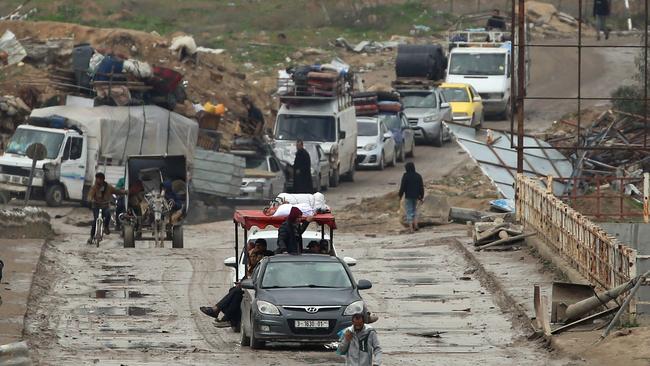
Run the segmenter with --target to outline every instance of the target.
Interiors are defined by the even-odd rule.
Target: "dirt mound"
[[[53,236],[53,231],[50,222],[50,217],[48,213],[41,209],[30,207],[24,208],[0,209],[0,226],[3,230],[0,230],[0,238],[7,239],[30,238],[48,238]]]
[[[94,47],[107,49],[119,54],[155,65],[170,68],[182,73],[187,84],[186,91],[190,102],[203,104],[209,101],[214,104],[223,103],[228,109],[231,118],[237,119],[245,115],[245,109],[238,100],[238,95],[245,94],[250,96],[254,102],[267,116],[267,121],[271,121],[271,97],[249,79],[244,72],[237,67],[229,55],[200,52],[197,63],[182,63],[168,48],[175,33],[168,38],[157,34],[125,29],[103,28],[95,28],[73,24],[54,22],[4,21],[0,23],[0,33],[10,29],[19,40],[40,41],[56,38],[72,37],[75,44],[88,43]],[[7,76],[0,77],[0,89],[5,94],[19,95],[19,91],[25,82],[42,82],[46,74],[46,70],[41,70],[25,65],[21,66],[15,65],[3,69],[2,73]],[[41,101],[55,93],[50,87],[39,86],[38,89],[42,96]],[[47,68],[64,68],[69,65],[51,65]]]

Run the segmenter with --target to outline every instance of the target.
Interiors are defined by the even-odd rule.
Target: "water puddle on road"
[[[131,306],[123,307],[111,306],[106,307],[84,308],[78,310],[80,313],[86,315],[95,315],[118,316],[144,316],[154,312],[153,310],[148,308]]]
[[[427,277],[416,277],[412,278],[396,278],[394,281],[399,284],[416,285],[430,285],[439,283],[439,281],[433,278]]]
[[[101,290],[96,290],[92,293],[90,295],[91,298],[105,299],[108,298],[142,298],[150,294],[144,294],[139,291],[119,290],[107,290],[103,289]]]

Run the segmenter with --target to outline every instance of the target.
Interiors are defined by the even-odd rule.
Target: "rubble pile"
[[[579,24],[577,19],[570,15],[559,11],[554,5],[539,1],[526,1],[527,20],[531,23],[531,29],[533,32],[540,33],[545,36],[560,36],[568,34],[577,33]],[[583,36],[588,35],[595,35],[595,31],[583,23],[582,28]]]
[[[51,236],[53,232],[50,222],[50,217],[48,213],[42,209],[34,207],[27,207],[23,208],[0,209],[0,227],[4,228],[0,232],[0,238],[46,238]]]
[[[226,149],[234,134],[245,134],[252,129],[246,127],[247,111],[240,99],[245,96],[263,111],[272,111],[272,98],[235,65],[223,51],[197,46],[190,35],[176,34],[169,38],[152,33],[121,29],[101,29],[57,22],[0,21],[0,34],[11,30],[13,49],[23,49],[25,54],[17,61],[1,66],[4,77],[0,79],[0,88],[5,94],[21,95],[28,86],[35,97],[32,105],[23,99],[30,108],[64,104],[66,95],[84,97],[76,100],[87,105],[132,105],[155,104],[192,118],[202,119],[208,114],[206,125],[212,125],[211,131],[202,133],[202,144],[213,149]],[[223,110],[215,115],[214,110],[206,111],[205,105],[221,105]],[[273,121],[271,113],[267,112],[266,121]],[[13,39],[20,43],[19,48]]]
[[[31,109],[21,98],[9,95],[4,96],[0,96],[0,150],[2,150],[11,134],[19,124],[23,123],[26,117],[30,114]]]

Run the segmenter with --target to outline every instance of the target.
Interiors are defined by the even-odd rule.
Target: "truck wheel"
[[[53,207],[57,207],[61,205],[64,199],[65,195],[63,187],[59,184],[54,184],[47,187],[45,197],[46,202],[48,206]]]
[[[354,158],[350,165],[350,169],[348,173],[346,173],[345,178],[346,181],[350,182],[354,182],[354,178],[356,167],[354,163]]]
[[[123,226],[123,232],[124,248],[135,248],[135,237],[134,228],[132,225],[126,224],[124,225]]]
[[[251,349],[260,349],[264,347],[265,346],[265,342],[263,341],[257,340],[254,333],[255,333],[255,324],[253,320],[251,320],[251,333],[249,337],[250,337],[250,345]]]
[[[330,177],[330,187],[336,187],[339,185],[340,179],[339,172],[338,168],[336,169],[334,169],[331,176]]]
[[[174,225],[172,229],[172,248],[183,248],[183,229],[182,225]]]

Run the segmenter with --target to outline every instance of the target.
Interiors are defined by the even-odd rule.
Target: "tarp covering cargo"
[[[58,106],[32,110],[30,118],[60,116],[66,119],[65,126],[79,128],[88,138],[88,148],[90,153],[94,150],[98,150],[98,158],[122,162],[130,155],[149,155],[160,154],[185,155],[189,163],[192,161],[198,136],[198,126],[197,122],[178,114],[157,106],[146,106],[118,107],[105,106],[91,107]]]

